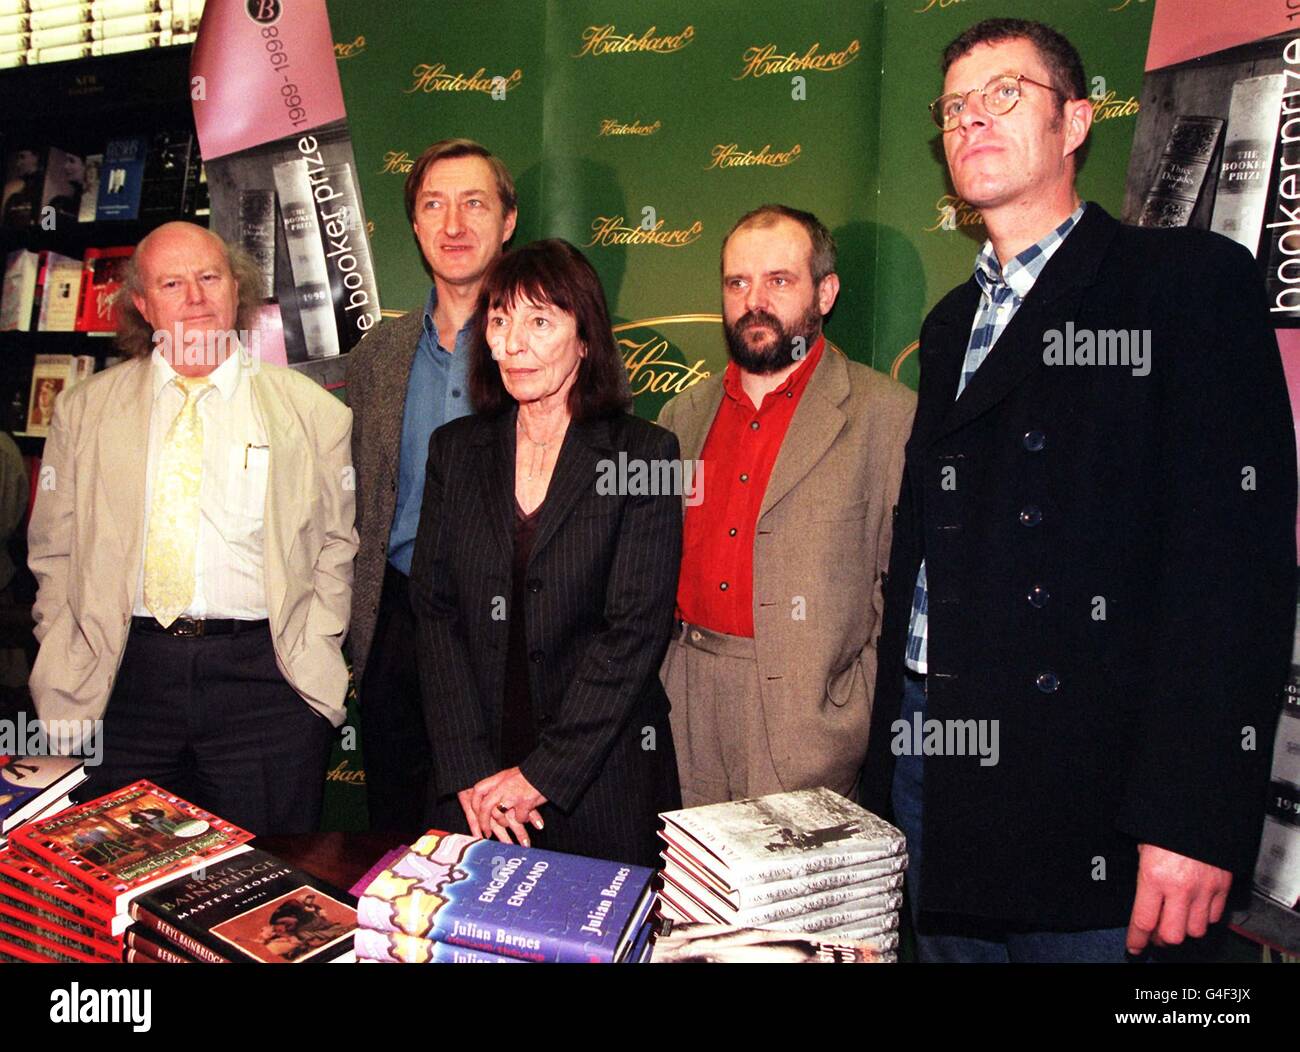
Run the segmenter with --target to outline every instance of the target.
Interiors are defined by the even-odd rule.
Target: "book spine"
[[[40,867],[50,871],[52,875],[84,893],[112,913],[117,913],[115,898],[107,891],[96,886],[90,874],[78,868],[58,853],[47,848],[32,837],[21,837],[16,833],[9,843],[16,855],[24,856]],[[37,365],[44,356],[37,356]]]
[[[1276,145],[1277,167],[1264,240],[1267,250],[1265,277],[1272,324],[1276,327],[1300,327],[1300,219],[1296,218],[1300,210],[1300,90],[1286,92],[1281,98],[1278,137]]]
[[[247,189],[239,191],[238,200],[239,217],[238,226],[240,243],[255,264],[259,275],[258,295],[262,300],[273,299],[275,292],[275,192],[268,189]]]
[[[724,917],[728,917],[728,922],[743,927],[758,927],[770,922],[828,909],[871,893],[865,890],[862,885],[849,885],[796,900],[786,900],[758,908],[734,912],[734,920],[728,915],[730,911],[724,911]],[[895,909],[899,900],[896,892],[892,895],[886,890],[884,902],[892,902]]]
[[[129,912],[132,919],[157,933],[183,951],[192,955],[196,961],[206,963],[232,963],[230,959],[204,944],[185,932],[181,931],[168,922],[141,907],[137,899],[130,904]]]
[[[794,880],[738,888],[739,909],[746,910],[851,885],[868,889],[888,890],[901,886],[906,859],[905,855],[886,860],[881,865],[864,867],[860,870],[833,870],[811,874]]]
[[[752,884],[791,880],[834,869],[859,865],[878,860],[861,854],[849,853],[837,853],[817,856],[803,854],[783,862],[764,863],[760,862],[744,863],[733,866],[729,871],[732,880],[739,884]]]
[[[181,964],[200,963],[196,958],[177,949],[167,946],[156,940],[147,937],[133,927],[125,933],[124,941],[126,946],[156,959],[161,962]]]
[[[334,357],[339,354],[338,332],[335,322],[329,274],[306,161],[294,160],[274,165],[274,174],[293,278],[302,335],[310,358]]]
[[[1236,241],[1255,254],[1259,247],[1262,223],[1267,206],[1267,196],[1278,129],[1278,120],[1285,76],[1280,73],[1238,80],[1233,87],[1211,229]]]
[[[1224,123],[1220,118],[1184,115],[1176,118],[1143,204],[1137,225],[1148,227],[1182,227],[1188,225],[1198,202],[1209,166],[1217,147]]]
[[[768,929],[816,933],[851,929],[868,933],[889,931],[898,927],[899,922],[898,907],[901,903],[902,895],[895,893],[879,905],[854,908],[848,906],[783,919],[765,924]]]

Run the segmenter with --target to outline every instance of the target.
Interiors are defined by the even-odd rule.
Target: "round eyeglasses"
[[[933,101],[928,108],[936,125],[946,132],[956,128],[966,108],[968,96],[976,91],[981,95],[985,111],[996,116],[1004,115],[1014,108],[1022,96],[1021,82],[1026,82],[1061,95],[1060,91],[1050,85],[1036,81],[1022,74],[997,76],[989,80],[983,88],[945,94]]]

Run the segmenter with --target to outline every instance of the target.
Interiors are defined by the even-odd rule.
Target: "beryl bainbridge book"
[[[653,904],[652,871],[643,867],[473,838],[431,830],[370,884],[358,905],[358,921],[364,928],[391,931],[534,962],[611,963],[624,961]]]
[[[202,873],[180,877],[135,898],[129,906],[131,917],[195,960],[211,963],[323,963],[352,953],[352,937],[357,926],[356,901],[350,894],[255,848],[206,867]]]
[[[205,866],[210,867],[238,851],[245,851],[252,834],[144,780],[49,818],[39,819],[22,827],[10,837],[11,847],[109,905],[115,914],[124,914],[131,899],[167,880]]]

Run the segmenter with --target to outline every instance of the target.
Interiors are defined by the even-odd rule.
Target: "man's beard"
[[[744,371],[756,375],[769,375],[783,370],[801,361],[811,350],[821,331],[822,317],[814,302],[789,329],[776,316],[764,311],[750,311],[730,325],[724,321],[724,331],[730,358]],[[763,350],[755,350],[746,342],[745,331],[760,322],[776,334],[774,341]]]

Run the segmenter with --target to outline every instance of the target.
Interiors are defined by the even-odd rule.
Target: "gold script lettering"
[[[1095,121],[1099,121],[1136,115],[1140,109],[1140,104],[1136,98],[1131,96],[1122,100],[1117,98],[1116,92],[1112,89],[1101,98],[1091,98]]]
[[[856,59],[860,51],[860,42],[854,38],[843,51],[820,53],[820,42],[814,42],[801,57],[792,52],[787,54],[777,54],[776,45],[772,44],[747,48],[741,57],[744,67],[741,73],[732,79],[741,80],[748,76],[758,77],[771,74],[794,73],[809,70],[826,72],[839,70]]]
[[[712,160],[704,169],[756,166],[785,167],[798,159],[802,151],[801,144],[796,144],[785,152],[771,152],[771,144],[766,144],[757,152],[739,150],[736,143],[714,145],[712,152]]]
[[[927,232],[933,232],[939,230],[953,230],[963,226],[983,226],[983,219],[979,212],[965,201],[956,195],[944,194],[936,204],[937,216],[934,225],[923,229]]]
[[[413,166],[413,158],[405,151],[387,151],[384,156],[384,161],[379,173],[409,174]]]
[[[583,46],[580,51],[570,57],[578,58],[587,55],[597,56],[609,54],[644,52],[663,54],[674,52],[688,45],[694,37],[693,25],[688,25],[679,34],[654,37],[657,27],[652,25],[638,38],[629,33],[617,35],[614,23],[598,26],[587,26],[582,33]]]
[[[355,40],[349,43],[335,43],[334,47],[336,58],[349,58],[365,50],[366,43],[364,35],[358,35]]]
[[[419,63],[412,70],[413,84],[403,92],[409,94],[419,91],[430,93],[434,91],[477,91],[490,94],[495,89],[497,80],[501,81],[507,92],[517,87],[522,80],[523,72],[519,68],[508,75],[488,75],[483,66],[467,77],[464,73],[449,74],[444,63],[433,64]]]
[[[632,339],[619,338],[618,343],[622,351],[633,396],[648,393],[678,394],[712,374],[703,368],[704,360],[698,360],[693,365],[669,360],[664,357],[670,346],[667,340],[657,336],[653,336],[639,343]]]
[[[656,245],[669,248],[683,247],[697,241],[702,234],[703,224],[697,219],[688,229],[664,229],[664,222],[661,218],[652,229],[627,226],[623,215],[609,217],[601,216],[594,219],[592,225],[593,237],[584,247],[622,245]]]

